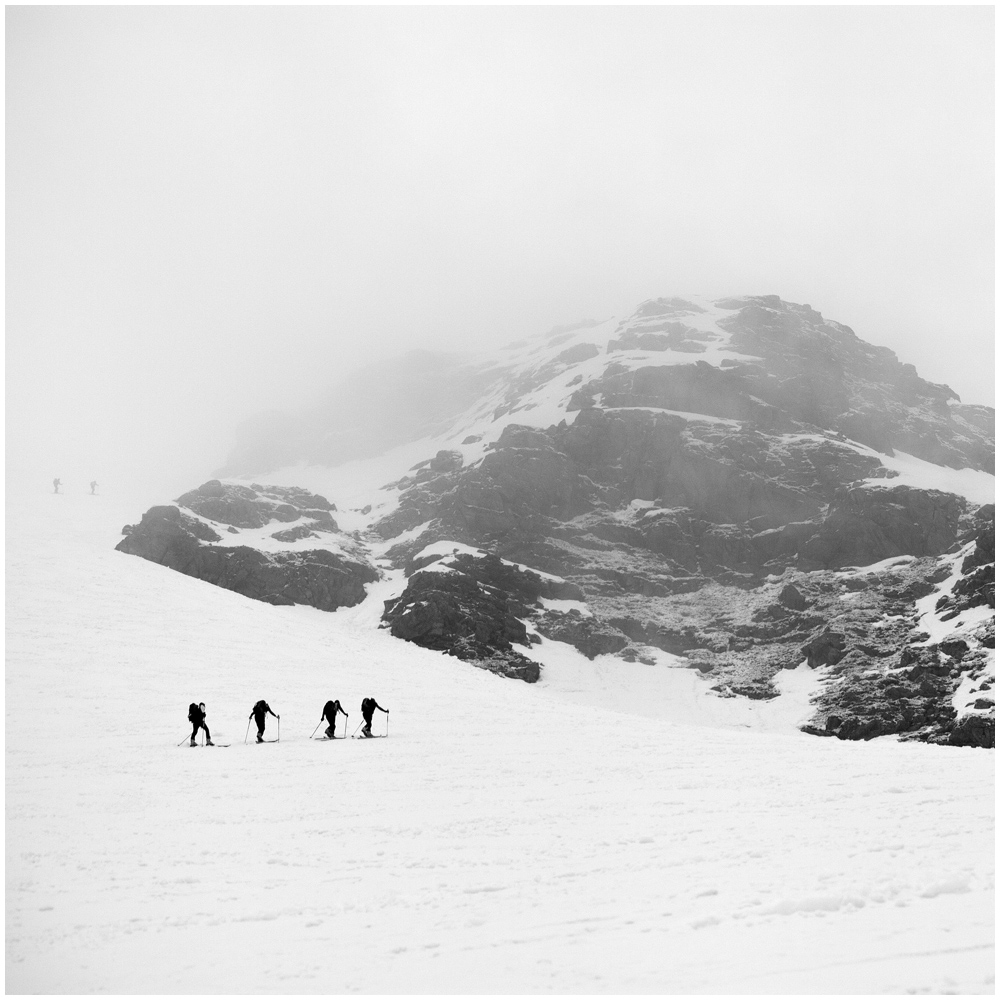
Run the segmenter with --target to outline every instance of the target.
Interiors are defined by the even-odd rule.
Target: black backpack
[[[190,703],[189,709],[188,720],[193,723],[201,718],[201,713],[199,705],[195,703]]]

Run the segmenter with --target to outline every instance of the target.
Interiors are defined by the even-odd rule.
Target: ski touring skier
[[[61,484],[61,480],[58,478],[54,478],[53,483],[54,489],[54,493],[59,493],[59,487]]]
[[[199,729],[203,729],[206,735],[206,745],[214,745],[209,729],[205,721],[206,716],[205,703],[191,703],[189,707],[188,720],[191,722],[193,727],[189,745],[193,747],[197,745],[197,737]]]
[[[257,725],[258,730],[257,735],[256,742],[260,743],[264,742],[263,735],[265,728],[266,716],[268,713],[280,720],[280,715],[275,714],[266,701],[262,699],[254,705],[249,717],[253,717]]]
[[[90,489],[91,495],[95,495],[96,489],[98,485],[97,480],[91,481],[90,485]]]
[[[372,720],[374,712],[377,709],[389,715],[389,711],[378,704],[375,699],[370,697],[363,700],[361,706],[361,710],[365,723],[362,729],[362,736],[367,737],[372,737],[371,728]]]
[[[325,719],[328,723],[325,733],[328,738],[335,738],[336,720],[338,712],[344,714],[346,719],[350,715],[342,707],[339,699],[334,701],[328,701],[323,708],[321,719]]]

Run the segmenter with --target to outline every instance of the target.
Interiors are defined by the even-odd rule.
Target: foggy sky
[[[581,318],[625,317],[643,299],[668,294],[773,294],[809,304],[974,402],[993,405],[993,8],[525,8],[7,7],[7,471],[110,483],[141,474],[161,476],[179,490],[201,481],[225,456],[233,426],[256,410],[297,404],[366,363],[412,347],[500,345]]]

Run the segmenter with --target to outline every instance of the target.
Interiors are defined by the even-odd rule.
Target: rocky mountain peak
[[[272,468],[337,465],[329,442],[349,440],[355,428],[371,423],[386,429],[368,451],[374,455],[417,437],[391,482],[351,512],[362,580],[377,560],[386,574],[382,623],[395,635],[528,682],[543,676],[546,643],[566,643],[583,654],[695,670],[713,697],[774,698],[779,672],[805,664],[824,678],[807,731],[853,739],[889,733],[946,742],[991,743],[993,655],[993,410],[962,405],[955,394],[811,307],[765,295],[734,298],[668,297],[646,300],[626,319],[572,324],[479,358],[447,359],[383,373],[382,388],[405,384],[405,420],[376,392],[347,394],[350,412],[342,421],[331,407],[298,416],[270,446]],[[199,552],[215,544],[201,535],[216,521],[238,531],[262,518],[292,517],[312,533],[330,514],[308,490],[216,481],[180,498],[170,521],[195,516]]]

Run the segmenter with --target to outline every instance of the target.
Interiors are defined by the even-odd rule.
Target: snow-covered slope
[[[531,687],[470,669],[458,660],[398,641],[370,626],[380,582],[362,605],[330,614],[306,607],[271,607],[113,550],[121,528],[148,497],[21,495],[8,483],[6,737],[7,992],[755,992],[993,992],[993,751],[877,741],[847,744],[793,733],[790,718],[765,721],[779,732],[703,728],[649,716],[643,698],[607,697],[598,661],[564,682],[554,661],[548,682]],[[344,701],[354,730],[366,694],[391,710],[388,740],[321,743],[308,740],[327,697]],[[263,746],[243,745],[249,707],[262,696],[281,714],[281,742]],[[176,747],[188,731],[186,705],[203,699],[218,749]],[[800,680],[787,670],[790,715]]]

